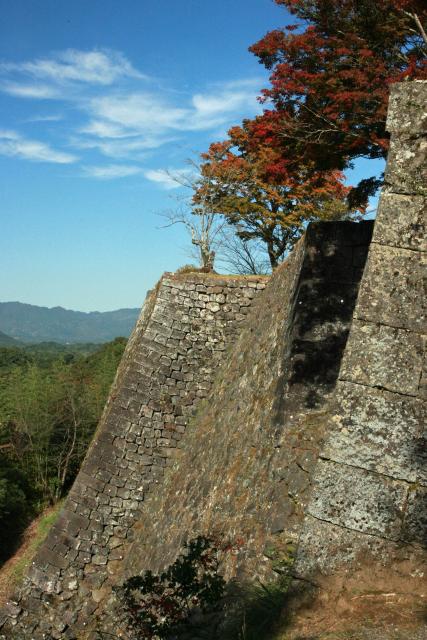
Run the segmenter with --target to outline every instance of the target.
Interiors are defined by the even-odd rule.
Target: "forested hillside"
[[[107,312],[92,312],[88,313],[69,310],[59,307],[49,308],[15,302],[0,302],[0,330],[12,338],[32,343],[37,342],[53,341],[63,343],[86,343],[90,342],[101,343],[112,340],[117,336],[129,336],[139,314],[139,309],[123,309]]]
[[[0,345],[3,346],[19,346],[19,341],[7,335],[1,331],[0,332]]]
[[[66,493],[75,477],[99,419],[126,343],[126,338],[118,338],[102,346],[80,345],[75,348],[52,344],[24,348],[0,347],[0,562],[4,561],[13,549],[21,532],[31,518],[38,514],[46,505],[55,503]]]

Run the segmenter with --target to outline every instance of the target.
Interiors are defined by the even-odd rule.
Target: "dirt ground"
[[[293,612],[290,625],[284,620],[283,631],[275,636],[275,640],[427,640],[427,569],[424,552],[420,549],[420,554],[410,560],[397,562],[391,567],[384,567],[374,562],[367,562],[351,572],[343,572],[328,576],[314,579],[315,588],[309,584],[306,590],[303,584],[292,606]],[[21,579],[37,548],[47,533],[49,527],[55,516],[59,506],[47,510],[31,523],[23,535],[21,544],[14,555],[0,568],[0,607],[13,593],[16,585]]]
[[[381,567],[376,563],[361,567],[352,574],[345,573],[323,578],[317,581],[318,587],[315,596],[306,598],[306,602],[298,607],[291,625],[283,636],[283,640],[427,640],[427,572],[422,555],[417,561],[401,562],[390,568]]]
[[[22,535],[20,544],[13,555],[0,567],[0,606],[6,602],[13,594],[16,587],[21,581],[26,569],[39,546],[45,537],[62,503],[58,503],[56,506],[47,508],[35,519],[29,525]]]

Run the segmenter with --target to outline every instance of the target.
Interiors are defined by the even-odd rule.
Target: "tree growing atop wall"
[[[194,250],[190,252],[191,257],[196,259],[200,268],[206,272],[213,271],[216,253],[221,243],[221,237],[224,221],[211,210],[206,199],[202,198],[196,203],[192,203],[188,195],[198,188],[200,177],[200,167],[196,161],[189,158],[188,162],[190,170],[186,172],[176,172],[164,171],[169,178],[179,186],[184,188],[187,192],[179,198],[176,207],[166,211],[160,215],[166,219],[164,227],[168,227],[179,224],[185,227]]]
[[[236,234],[236,229],[220,212],[216,211],[207,191],[203,190],[207,180],[202,175],[202,164],[192,159],[188,159],[191,171],[187,172],[175,172],[165,171],[166,175],[178,185],[185,188],[187,192],[176,198],[177,206],[165,211],[160,214],[166,221],[163,228],[175,225],[184,226],[191,241],[192,247],[188,253],[202,271],[209,272],[214,270],[214,265],[219,264],[234,273],[243,274],[261,274],[268,273],[270,266],[263,244],[256,238],[241,237]],[[194,269],[192,265],[185,265],[184,269]],[[189,196],[197,192],[197,198]]]
[[[245,125],[230,130],[228,140],[211,145],[208,152],[202,155],[204,162],[201,166],[201,179],[197,182],[193,202],[195,206],[207,206],[210,211],[223,216],[233,227],[238,237],[244,242],[255,240],[263,243],[267,252],[271,268],[275,268],[298,239],[309,221],[315,219],[339,219],[349,214],[345,200],[349,190],[343,183],[343,175],[337,171],[318,172],[309,164],[283,167],[281,157],[275,149],[266,143],[253,146]],[[277,163],[280,172],[277,178],[273,175],[272,170]]]

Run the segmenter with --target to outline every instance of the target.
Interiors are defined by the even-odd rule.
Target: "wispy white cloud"
[[[147,92],[136,92],[99,96],[91,99],[86,107],[90,114],[91,120],[79,132],[90,136],[89,140],[97,140],[96,146],[107,155],[128,155],[143,148],[156,148],[170,141],[171,137],[175,137],[185,132],[208,131],[229,126],[242,114],[251,114],[260,109],[256,99],[259,80],[254,79],[214,86],[209,92],[194,94],[185,105],[175,105],[162,96]],[[113,142],[120,138],[122,143]]]
[[[186,128],[184,123],[190,112],[188,108],[183,108],[167,103],[162,97],[147,93],[137,93],[101,96],[91,99],[85,107],[91,116],[88,123],[79,129],[80,137],[74,138],[73,143],[80,148],[96,148],[105,155],[111,157],[136,157],[140,159],[146,151],[158,148],[163,145],[176,139],[180,132]]]
[[[31,99],[52,99],[59,98],[61,94],[60,94],[59,90],[54,87],[44,84],[28,84],[24,83],[22,84],[14,82],[4,82],[0,87],[2,91],[12,96]]]
[[[74,126],[70,127],[70,141],[73,147],[82,151],[92,149],[109,158],[126,159],[137,162],[146,157],[147,153],[166,144],[182,140],[185,135],[195,135],[202,132],[209,132],[213,137],[219,131],[224,131],[244,117],[251,117],[262,108],[256,100],[263,79],[255,78],[212,84],[206,90],[185,96],[182,92],[174,92],[172,87],[168,90],[161,90],[152,83],[150,91],[146,82],[153,79],[137,70],[121,52],[104,49],[96,49],[89,51],[67,49],[47,56],[24,62],[0,64],[0,90],[18,98],[37,99],[54,99],[68,103],[67,116],[74,118]],[[54,121],[55,116],[35,117],[27,121]],[[150,179],[161,183],[159,174],[154,173]]]
[[[147,179],[156,183],[166,190],[176,189],[181,187],[183,182],[190,177],[193,172],[191,168],[185,169],[176,169],[168,171],[163,169],[152,169],[144,171],[144,175]]]
[[[109,138],[118,139],[132,136],[132,131],[127,130],[119,124],[102,120],[92,120],[84,126],[80,128],[79,132],[101,138]]]
[[[196,94],[191,99],[191,104],[180,107],[169,103],[159,96],[148,93],[135,93],[100,97],[92,100],[90,104],[90,109],[93,119],[91,124],[92,132],[102,136],[108,133],[108,125],[114,125],[114,138],[118,135],[124,136],[136,132],[164,132],[172,130],[192,130],[211,129],[227,122],[233,115],[243,111],[254,111],[259,108],[256,99],[257,93],[252,83],[236,83],[238,87],[230,83],[209,92]]]
[[[4,63],[0,65],[0,72],[7,73],[13,72],[31,76],[35,78],[48,80],[61,84],[68,81],[79,83],[88,83],[98,85],[110,85],[120,78],[128,77],[141,79],[146,77],[134,68],[122,53],[107,49],[95,49],[91,51],[84,51],[73,49],[69,49],[52,54],[51,56],[21,63]]]
[[[113,158],[132,158],[140,160],[146,156],[147,151],[159,148],[163,144],[167,142],[171,142],[172,138],[148,137],[138,135],[125,138],[100,139],[96,138],[73,138],[71,144],[77,149],[93,149],[97,150],[105,156]]]
[[[121,128],[123,134],[140,133],[158,133],[173,129],[181,128],[182,124],[189,115],[191,110],[169,104],[160,97],[149,93],[139,93],[105,96],[93,99],[90,104],[90,110],[95,118],[95,122],[107,122]]]
[[[98,166],[87,166],[83,167],[84,173],[85,176],[102,180],[108,180],[126,177],[142,173],[142,169],[140,167],[132,165],[126,165],[110,164],[112,165]]]
[[[40,141],[28,139],[23,137],[15,131],[4,130],[0,132],[0,154],[3,155],[20,158],[33,161],[67,164],[75,162],[79,159],[74,155],[53,149],[50,145]]]
[[[214,87],[208,92],[195,94],[192,99],[192,104],[195,110],[196,118],[203,123],[205,121],[210,122],[212,118],[224,120],[228,118],[230,114],[246,110],[256,111],[260,109],[257,97],[259,93],[260,79],[249,79],[219,84]]]
[[[46,115],[38,114],[40,115],[35,115],[30,117],[25,120],[25,122],[58,122],[62,120],[63,120],[63,116],[60,114],[51,114]]]

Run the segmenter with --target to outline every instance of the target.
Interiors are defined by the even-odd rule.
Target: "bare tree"
[[[221,231],[221,242],[217,257],[218,262],[224,265],[227,271],[242,275],[261,275],[270,273],[271,269],[268,255],[262,242],[252,239],[243,239],[236,234],[236,227],[229,225],[224,225]]]
[[[206,271],[213,271],[216,253],[221,240],[220,232],[225,221],[219,220],[219,216],[203,209],[196,211],[182,205],[175,208],[161,213],[160,215],[166,219],[166,223],[161,227],[165,228],[179,224],[185,227],[190,237],[194,250],[189,254],[196,259],[202,269]]]
[[[161,228],[171,227],[177,224],[185,227],[191,240],[193,248],[188,254],[197,261],[202,270],[208,272],[213,270],[215,261],[224,267],[225,271],[242,275],[251,274],[266,274],[271,272],[269,259],[263,243],[255,239],[242,238],[239,234],[239,228],[228,223],[224,215],[212,212],[207,201],[199,197],[197,203],[193,203],[193,194],[198,188],[201,180],[200,166],[194,159],[190,159],[186,161],[189,166],[189,172],[164,170],[165,175],[178,185],[185,188],[188,192],[176,197],[177,206],[158,214],[167,221]]]
[[[184,225],[190,237],[195,251],[190,254],[196,258],[201,268],[208,272],[213,270],[216,253],[222,242],[222,231],[226,223],[224,217],[211,211],[204,201],[198,202],[196,206],[192,201],[192,195],[197,188],[197,184],[200,178],[199,164],[190,158],[187,163],[191,169],[187,172],[176,172],[165,170],[165,174],[178,185],[190,191],[191,195],[185,194],[177,198],[177,207],[165,211],[159,214],[168,221],[163,225],[163,229],[177,224]]]
[[[413,12],[405,11],[407,10],[402,9],[403,13],[412,19],[415,23],[417,29],[411,30],[415,33],[418,33],[421,37],[423,41],[423,47],[425,50],[424,54],[427,56],[427,34],[419,17],[417,13]]]

